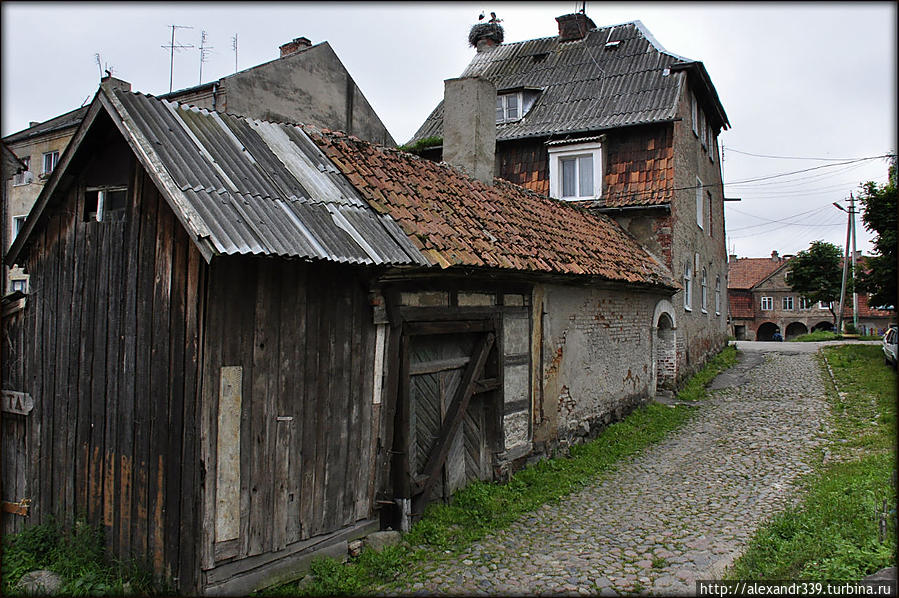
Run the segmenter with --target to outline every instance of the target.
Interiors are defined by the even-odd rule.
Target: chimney
[[[29,127],[33,127],[39,124],[40,124],[41,121],[29,121]]]
[[[586,36],[588,31],[598,28],[593,21],[583,13],[580,12],[561,16],[556,18],[558,25],[560,42],[564,42],[582,39]]]
[[[496,90],[494,84],[489,80],[477,77],[451,79],[445,80],[444,114],[443,125],[443,160],[449,164],[460,169],[470,176],[492,186],[494,175],[496,127],[495,122]]]
[[[501,25],[495,22],[475,24],[470,30],[469,35],[469,45],[476,48],[478,53],[488,51],[501,44],[504,38],[504,31]]]
[[[737,259],[737,254],[729,254],[728,259],[728,261],[729,263],[736,262],[738,258]]]
[[[280,52],[280,58],[286,57],[311,46],[311,40],[305,37],[299,37],[292,40],[292,41],[279,46]]]
[[[771,257],[772,261],[780,261],[780,259],[777,251],[775,250],[771,252]]]
[[[110,75],[108,75],[101,78],[100,87],[108,91],[115,90],[131,91],[131,84],[128,82],[114,77]]]

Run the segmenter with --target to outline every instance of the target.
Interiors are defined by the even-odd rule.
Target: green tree
[[[836,325],[837,315],[833,305],[839,304],[842,281],[842,249],[834,244],[819,240],[813,242],[808,249],[799,252],[795,257],[790,260],[786,277],[787,284],[809,302],[818,302],[831,303],[830,312]],[[847,288],[847,293],[852,291]]]
[[[873,241],[874,249],[873,256],[866,258],[865,266],[858,274],[858,288],[870,295],[869,305],[881,307],[891,307],[896,305],[897,297],[897,189],[896,185],[897,167],[895,156],[889,169],[889,181],[881,186],[871,181],[862,184],[859,199],[863,208],[862,219],[866,229],[875,234]]]

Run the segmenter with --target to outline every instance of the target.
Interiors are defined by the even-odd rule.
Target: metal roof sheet
[[[359,264],[429,264],[394,221],[370,208],[356,190],[299,126],[261,121],[184,106],[136,93],[115,91],[123,111],[120,117],[141,132],[149,154],[154,154],[209,233],[209,240],[218,254],[270,255],[307,258]]]
[[[480,76],[491,80],[499,90],[525,86],[543,88],[533,107],[520,121],[497,126],[497,141],[578,131],[601,130],[630,125],[667,121],[675,118],[681,77],[665,72],[670,66],[687,60],[667,52],[652,40],[638,21],[626,24],[592,30],[583,40],[562,42],[556,36],[507,44],[476,54],[461,76],[466,77]],[[409,142],[433,136],[442,136],[443,106],[441,101]],[[605,48],[606,41],[621,41],[616,48]]]

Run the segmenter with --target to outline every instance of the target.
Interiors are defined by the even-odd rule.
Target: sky
[[[888,162],[875,157],[896,152],[897,4],[893,2],[803,3],[586,2],[586,12],[600,27],[640,20],[667,51],[705,63],[732,127],[720,134],[726,197],[741,200],[726,203],[727,250],[742,257],[795,254],[818,238],[844,247],[848,217],[831,204],[839,201],[845,208],[862,181],[886,182]],[[4,1],[0,7],[2,27],[2,136],[89,103],[98,87],[102,67],[132,84],[132,90],[155,95],[169,92],[172,28],[178,25],[174,44],[194,46],[176,50],[171,74],[174,90],[200,84],[201,33],[206,32],[206,60],[201,64],[204,83],[238,71],[279,57],[278,46],[302,35],[316,43],[328,41],[397,142],[406,142],[443,96],[443,80],[459,76],[475,52],[467,43],[468,31],[482,11],[498,13],[508,42],[557,35],[555,17],[579,10],[581,2],[225,3],[69,3]],[[857,218],[857,248],[868,254],[872,235]]]

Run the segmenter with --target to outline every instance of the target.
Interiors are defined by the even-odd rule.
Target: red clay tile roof
[[[755,318],[753,297],[751,293],[747,292],[734,291],[728,293],[729,313],[732,318]]]
[[[770,258],[739,258],[728,263],[728,289],[749,289],[769,275],[783,263],[783,261],[775,261]]]
[[[491,187],[469,177],[444,163],[437,163],[390,148],[375,145],[341,133],[305,127],[306,132],[361,193],[374,209],[395,219],[408,237],[433,264],[443,267],[470,266],[553,273],[595,275],[616,281],[678,287],[670,272],[645,251],[633,238],[608,217],[590,214],[569,204],[551,199],[500,179]]]
[[[896,317],[896,311],[874,309],[869,306],[868,300],[868,296],[864,294],[858,294],[858,313],[859,317]],[[844,315],[848,314],[852,315],[852,296],[847,294],[847,305],[844,309]]]

